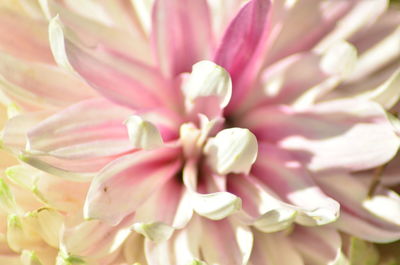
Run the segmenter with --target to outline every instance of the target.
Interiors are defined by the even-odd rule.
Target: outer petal
[[[259,139],[276,142],[284,148],[292,152],[312,170],[338,169],[339,168],[352,171],[373,168],[391,159],[397,151],[399,144],[399,138],[395,135],[394,130],[383,109],[377,104],[372,102],[355,100],[340,100],[331,102],[322,103],[304,110],[292,110],[286,107],[268,108],[261,108],[250,113],[240,125],[249,128]],[[379,145],[370,144],[379,141]]]
[[[220,45],[215,55],[215,62],[225,68],[231,75],[234,87],[231,105],[235,104],[245,95],[245,91],[261,65],[265,49],[265,41],[268,35],[268,23],[270,1],[260,0],[252,0],[245,5],[233,20],[227,29]]]
[[[262,232],[270,233],[286,229],[286,228],[290,227],[295,220],[297,214],[297,210],[276,198],[274,194],[258,182],[257,179],[251,176],[238,175],[236,176],[229,176],[227,186],[227,190],[238,196],[242,199],[244,212],[249,215],[250,219],[251,220],[247,221],[246,215],[243,220],[248,222]]]
[[[254,245],[252,253],[250,260],[250,265],[304,265],[303,259],[295,248],[289,237],[283,233],[275,233],[267,234],[255,231],[254,232]]]
[[[248,263],[253,244],[253,236],[251,230],[247,227],[236,224],[232,218],[219,221],[214,221],[202,219],[202,231],[204,231],[200,245],[202,255],[203,253],[204,261],[208,264],[233,265],[243,265]]]
[[[82,256],[90,258],[97,258],[107,256],[114,252],[120,247],[131,232],[129,226],[132,221],[132,216],[127,216],[122,222],[115,227],[110,226],[97,220],[85,221],[74,226],[70,227],[65,227],[62,232],[62,238],[60,244],[60,249],[62,253],[73,256]]]
[[[27,152],[34,154],[50,155],[61,158],[76,159],[94,157],[109,156],[126,152],[132,150],[129,144],[128,134],[123,122],[132,112],[131,111],[102,99],[89,100],[84,101],[48,118],[40,123],[29,131],[28,136]]]
[[[49,27],[49,33],[51,48],[57,63],[70,71],[78,73],[82,77],[93,87],[105,96],[118,103],[138,109],[143,109],[155,107],[159,107],[162,102],[169,104],[168,100],[174,100],[167,94],[168,88],[160,88],[161,79],[157,72],[149,66],[131,59],[120,56],[116,53],[109,53],[103,49],[89,46],[76,37],[70,29],[64,29],[58,17],[51,20]]]
[[[268,50],[267,63],[271,63],[292,54],[312,49],[321,39],[335,27],[338,20],[348,13],[356,1],[344,1],[326,2],[322,0],[301,0],[299,1],[287,2],[275,1],[272,6],[272,16],[271,20],[274,26],[272,30],[274,33],[270,40],[272,43],[270,49]]]
[[[148,151],[140,151],[133,154],[124,156],[112,162],[97,175],[93,181],[89,190],[85,204],[84,212],[85,218],[93,218],[100,219],[114,225],[118,224],[124,217],[133,212],[153,193],[169,180],[174,177],[181,163],[179,159],[179,151],[175,148],[167,147],[165,148]]]
[[[251,173],[263,183],[277,193],[277,195],[296,206],[299,213],[296,217],[297,222],[304,225],[323,225],[334,221],[338,218],[339,212],[339,205],[337,202],[325,195],[313,181],[305,168],[286,151],[278,148],[272,145],[265,144],[261,144],[259,148],[259,157],[254,166]]]
[[[298,251],[303,257],[305,264],[310,265],[323,265],[327,264],[332,265],[344,265],[347,263],[341,263],[342,255],[343,255],[341,251],[342,245],[340,234],[333,228],[328,226],[313,228],[300,227],[296,227],[290,237],[291,240]]]
[[[16,101],[25,105],[42,107],[43,103],[52,106],[66,106],[76,102],[96,95],[95,91],[90,88],[83,82],[53,66],[26,62],[2,53],[0,53],[0,85],[2,89]]]
[[[152,25],[152,38],[154,47],[159,63],[161,69],[164,74],[169,77],[173,77],[181,73],[190,71],[192,65],[196,62],[205,58],[209,52],[211,35],[211,29],[208,6],[206,0],[201,0],[190,2],[179,0],[156,0],[153,8]]]
[[[54,60],[51,54],[46,29],[46,23],[42,21],[37,21],[13,12],[1,8],[0,13],[0,50],[27,60],[53,64]]]
[[[379,242],[388,242],[400,239],[400,224],[397,219],[400,213],[400,201],[398,197],[383,189],[378,189],[377,194],[368,200],[368,194],[369,186],[356,178],[349,175],[337,173],[339,174],[332,174],[315,178],[318,183],[325,192],[334,197],[341,203],[343,211],[341,216],[338,221],[334,225],[343,231],[368,241]],[[381,204],[382,197],[385,203]]]

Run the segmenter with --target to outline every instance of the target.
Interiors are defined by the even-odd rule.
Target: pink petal
[[[289,237],[283,233],[263,233],[254,231],[254,240],[255,240],[253,249],[249,264],[254,265],[304,265],[303,259],[295,248]]]
[[[147,64],[154,65],[155,63],[152,57],[148,39],[143,34],[138,27],[133,16],[127,17],[129,10],[132,6],[125,0],[90,2],[86,5],[73,1],[63,2],[51,0],[42,0],[41,4],[46,15],[49,20],[58,15],[63,23],[73,30],[79,39],[88,47],[97,47],[105,52],[127,58]],[[96,11],[103,9],[102,18],[96,17]],[[115,17],[111,18],[108,16],[114,16],[118,13],[118,19],[121,21],[112,21]],[[120,27],[117,23],[124,23],[125,29]],[[119,12],[121,8],[124,8],[122,14]],[[100,21],[105,18],[109,21]]]
[[[52,116],[43,121],[30,130],[28,134],[28,152],[34,154],[50,155],[60,158],[77,159],[116,155],[132,150],[130,146],[127,131],[123,122],[133,111],[119,106],[102,99],[87,100],[72,106],[63,111]]]
[[[236,104],[245,94],[245,90],[261,65],[264,54],[266,41],[268,34],[268,22],[270,7],[270,1],[260,0],[252,0],[245,5],[233,20],[227,29],[220,45],[214,57],[215,62],[225,68],[231,75],[233,82],[233,96],[230,105]]]
[[[93,218],[102,220],[114,225],[118,224],[125,216],[135,211],[151,194],[159,189],[175,175],[181,165],[179,158],[179,149],[168,147],[165,148],[148,151],[140,151],[133,154],[124,156],[112,162],[99,173],[94,179],[89,190],[85,204],[84,213],[86,218]]]
[[[298,223],[306,225],[321,225],[335,221],[339,215],[339,205],[336,201],[324,194],[322,190],[315,184],[308,172],[289,152],[272,145],[263,143],[259,145],[259,155],[258,159],[254,165],[251,174],[253,175],[282,198],[300,208],[296,220]]]
[[[328,194],[332,196],[340,202],[342,207],[342,214],[335,226],[345,232],[356,236],[365,240],[376,242],[390,242],[400,239],[400,225],[395,218],[394,222],[384,219],[378,215],[383,211],[372,212],[373,208],[369,210],[363,205],[368,198],[369,182],[365,183],[355,177],[342,173],[337,173],[318,177],[315,179],[321,188]],[[385,205],[386,211],[390,211],[387,215],[398,215],[400,211],[400,201],[397,199],[397,214],[389,205]],[[377,189],[377,195],[388,197],[388,191],[380,188]]]
[[[192,215],[192,208],[190,204],[190,200],[184,187],[177,179],[172,178],[149,197],[137,210],[135,216],[135,222],[152,223],[157,222],[161,222],[172,227],[180,228],[186,225],[186,224],[190,219]],[[163,207],[159,208],[161,204]]]
[[[89,47],[81,40],[71,36],[71,29],[65,29],[66,33],[63,32],[63,27],[58,18],[54,18],[50,23],[49,29],[50,41],[53,53],[58,64],[70,71],[74,71],[80,75],[86,82],[106,97],[120,104],[136,109],[145,109],[157,107],[164,104],[172,104],[167,101],[174,102],[170,95],[168,86],[161,86],[161,78],[155,69],[147,65],[116,53],[112,53],[100,46]]]
[[[294,244],[298,251],[303,257],[305,264],[311,265],[328,264],[340,264],[338,262],[342,255],[341,250],[342,244],[340,235],[334,228],[326,226],[323,227],[309,228],[297,226],[294,230],[294,232],[290,235],[290,239]]]
[[[67,227],[62,231],[61,248],[69,254],[79,256],[86,256],[90,258],[99,258],[108,255],[121,247],[124,241],[129,235],[131,231],[129,227],[132,221],[132,216],[127,216],[118,226],[114,227],[110,226],[109,224],[103,223],[97,220],[86,221],[82,222],[75,226]]]
[[[160,67],[165,76],[172,77],[184,72],[189,72],[194,63],[207,57],[212,42],[211,37],[211,33],[210,16],[206,0],[200,0],[189,2],[181,0],[156,0],[153,10],[152,19],[152,38],[154,47]]]
[[[21,58],[26,60],[54,64],[54,60],[52,56],[48,42],[47,29],[47,23],[40,21],[31,19],[5,9],[1,9],[0,12],[0,50]]]
[[[304,110],[293,110],[284,106],[258,109],[247,115],[240,125],[249,128],[257,136],[259,140],[272,141],[294,154],[312,170],[337,169],[339,168],[352,171],[373,168],[390,160],[396,154],[399,144],[399,140],[384,110],[377,104],[372,102],[356,100],[338,100],[333,102],[321,103]],[[371,144],[378,141],[379,145]]]
[[[0,73],[3,78],[0,81],[2,87],[8,95],[17,102],[23,105],[32,106],[42,109],[44,104],[48,106],[66,106],[76,102],[96,95],[95,91],[90,88],[83,82],[52,65],[48,65],[26,62],[5,54],[0,53]]]
[[[54,111],[48,111],[32,112],[25,114],[18,115],[14,117],[9,119],[5,124],[3,133],[2,138],[2,144],[6,147],[16,151],[19,153],[20,151],[24,150],[27,142],[26,136],[28,131],[33,127],[48,117],[54,114]]]
[[[272,16],[271,20],[274,26],[272,30],[274,33],[272,45],[268,51],[267,63],[271,63],[292,54],[312,49],[321,39],[335,27],[337,22],[345,15],[349,12],[355,1],[344,1],[326,2],[322,0],[316,0],[305,8],[305,1],[294,2],[290,5],[285,2],[274,2],[272,6]]]
[[[248,227],[242,226],[234,222],[231,218],[218,221],[213,221],[205,219],[201,219],[203,233],[201,238],[200,246],[202,255],[204,260],[207,264],[233,265],[247,264],[250,257],[251,250],[253,245],[253,236],[251,231]]]

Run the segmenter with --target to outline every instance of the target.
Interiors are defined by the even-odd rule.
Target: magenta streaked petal
[[[341,203],[343,215],[339,219],[334,225],[341,230],[345,232],[356,236],[365,240],[376,242],[390,242],[400,239],[400,224],[396,218],[399,214],[400,210],[400,199],[391,196],[389,191],[380,187],[376,190],[376,194],[371,197],[371,199],[382,197],[392,201],[390,204],[386,202],[378,208],[374,205],[368,205],[369,181],[357,179],[356,177],[343,173],[331,174],[314,178],[320,187],[328,194],[335,197]]]
[[[332,264],[341,264],[342,252],[341,253],[342,244],[340,235],[332,226],[328,226],[313,228],[302,227],[298,226],[290,236],[290,238],[295,247],[302,256],[304,260],[305,264],[309,265]]]
[[[254,265],[303,265],[305,264],[300,254],[295,248],[293,243],[288,236],[284,233],[268,233],[254,232],[254,247],[251,256],[249,264]]]
[[[385,111],[377,104],[372,102],[348,99],[321,103],[304,110],[297,110],[284,106],[261,108],[250,113],[240,125],[251,129],[260,140],[274,142],[295,155],[312,170],[341,169],[354,171],[372,168],[380,165],[390,160],[396,153],[399,145],[399,141]],[[371,143],[380,142],[376,145]]]
[[[133,149],[129,143],[128,133],[126,127],[123,123],[132,112],[131,110],[118,106],[103,99],[94,99],[81,102],[68,108],[63,111],[51,116],[38,124],[28,132],[28,137],[27,152],[32,154],[51,155],[60,158],[76,159],[85,158],[108,156],[125,153]]]
[[[295,221],[304,225],[321,225],[333,222],[339,217],[339,203],[326,195],[317,185],[312,179],[308,172],[290,153],[285,150],[269,144],[261,143],[259,149],[259,156],[251,172],[262,183],[274,191],[279,196],[288,202],[294,205],[294,209],[298,208],[298,214]]]
[[[85,204],[84,213],[85,217],[99,219],[111,224],[116,225],[126,216],[134,212],[142,204],[146,201],[151,194],[155,192],[171,179],[174,177],[181,165],[179,158],[179,148],[166,147],[164,148],[148,151],[142,150],[130,155],[127,155],[115,160],[105,167],[94,179],[89,190]]]
[[[71,29],[64,28],[58,17],[51,20],[49,27],[49,36],[53,54],[58,64],[71,72],[75,72],[85,80],[90,85],[106,97],[120,104],[137,109],[145,109],[157,107],[171,99],[168,93],[170,87],[160,85],[161,78],[155,69],[147,65],[134,60],[109,53],[100,47],[87,47],[82,41],[72,34]],[[64,34],[63,30],[67,31]]]
[[[213,221],[205,219],[201,219],[202,227],[202,231],[206,231],[208,233],[203,233],[202,239],[200,245],[202,255],[203,253],[204,261],[208,264],[233,265],[232,264],[238,265],[245,264],[248,262],[253,245],[253,235],[251,231],[248,227],[236,223],[233,218],[229,218],[219,221]]]
[[[211,28],[208,6],[206,0],[200,0],[189,2],[181,0],[156,0],[153,7],[152,22],[152,36],[153,46],[159,62],[160,68],[166,77],[174,77],[179,74],[185,72],[190,72],[192,65],[196,62],[206,58],[210,50],[212,41]]]
[[[84,100],[97,95],[95,91],[80,80],[68,74],[52,65],[48,65],[37,63],[29,63],[0,52],[0,72],[1,76],[0,81],[1,86],[5,93],[15,100],[19,105],[26,106],[27,109],[33,109],[37,108],[42,109],[46,107],[65,107],[81,100]],[[76,88],[69,93],[64,92],[71,88]]]
[[[237,16],[233,19],[226,31],[221,43],[217,50],[214,58],[215,62],[225,68],[231,75],[233,82],[233,93],[230,105],[234,105],[238,103],[242,97],[246,95],[247,87],[261,66],[266,46],[266,41],[268,34],[268,22],[270,7],[270,1],[260,0],[252,0],[245,5],[239,12]]]

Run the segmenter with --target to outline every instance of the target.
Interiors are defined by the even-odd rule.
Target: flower
[[[196,1],[189,4],[184,0],[126,1],[87,2],[86,6],[79,6],[72,1],[43,0],[36,3],[21,1],[21,8],[30,15],[16,15],[5,10],[0,17],[5,25],[18,24],[15,34],[2,34],[0,38],[2,87],[10,110],[15,102],[23,111],[7,122],[3,137],[4,146],[17,155],[22,162],[66,181],[91,182],[85,201],[83,214],[86,219],[99,219],[94,228],[87,222],[89,233],[100,226],[113,235],[124,234],[113,246],[119,250],[131,230],[135,232],[125,241],[140,245],[143,236],[147,264],[265,264],[265,259],[282,264],[264,255],[263,246],[271,254],[278,245],[290,250],[286,264],[325,264],[343,259],[341,240],[336,228],[370,241],[387,242],[399,239],[398,195],[381,187],[368,199],[368,184],[354,176],[386,165],[395,155],[399,146],[397,120],[386,115],[398,101],[398,49],[383,53],[381,45],[397,45],[399,11],[385,12],[387,1],[313,1],[312,5],[299,1],[273,1],[261,0],[239,1]],[[76,250],[73,245],[60,249],[59,260],[68,260],[77,255],[89,258],[94,253]],[[49,20],[49,44],[46,39],[47,23],[42,14]],[[367,35],[372,31],[383,32],[377,37]],[[314,242],[313,246],[305,247],[298,242]],[[369,61],[378,58],[375,54],[383,55],[376,64]],[[71,230],[81,234],[79,225]],[[289,235],[283,233],[291,228],[295,230]],[[131,253],[132,263],[139,257]],[[382,211],[381,204],[391,209]]]

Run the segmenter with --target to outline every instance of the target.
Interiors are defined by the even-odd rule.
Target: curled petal
[[[250,170],[257,157],[258,147],[256,138],[253,133],[246,129],[238,128],[231,128],[220,131],[214,138],[209,139],[204,149],[205,154],[207,155],[207,159],[212,168],[219,174],[236,173],[243,173],[247,174]]]
[[[199,97],[216,96],[218,97],[220,103],[220,107],[223,108],[228,105],[232,92],[232,85],[231,80],[229,74],[225,69],[218,65],[210,61],[202,61],[193,65],[192,72],[186,81],[183,87],[183,91],[189,103],[193,103],[195,99]]]
[[[154,222],[156,223],[135,223],[132,228],[134,230],[139,233],[143,235],[147,238],[155,242],[158,242],[168,240],[171,236],[174,230],[173,228],[165,224],[158,222]]]
[[[130,117],[124,122],[128,129],[129,138],[134,148],[153,149],[162,146],[163,142],[160,133],[155,125],[150,122],[144,120],[139,116],[135,115]]]

